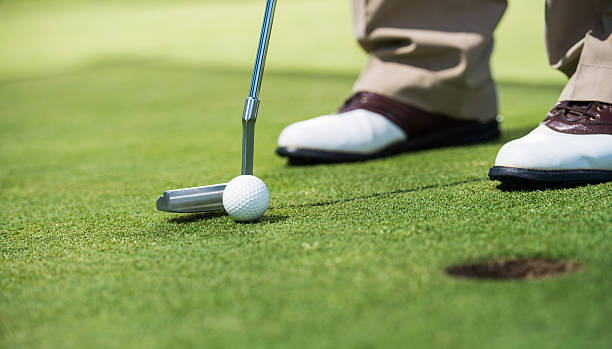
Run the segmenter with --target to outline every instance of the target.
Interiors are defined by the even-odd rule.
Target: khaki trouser
[[[427,111],[444,114],[462,119],[487,121],[496,117],[498,110],[496,87],[491,75],[490,58],[493,47],[493,32],[507,7],[506,0],[353,0],[355,34],[360,44],[369,54],[370,58],[354,87],[354,91],[368,91],[388,96],[416,106]],[[559,100],[574,100],[612,102],[612,0],[546,0],[546,45],[551,66],[564,72],[570,79]]]

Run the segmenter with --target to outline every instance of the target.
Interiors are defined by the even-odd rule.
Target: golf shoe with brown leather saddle
[[[492,180],[498,180],[510,185],[519,184],[579,184],[600,183],[612,180],[612,104],[597,102],[582,102],[562,101],[555,105],[541,124],[529,134],[506,144],[500,149],[495,162],[495,166],[490,169],[489,176]]]
[[[384,96],[368,92],[359,92],[346,101],[337,114],[322,116],[288,125],[281,133],[278,140],[277,154],[289,158],[289,164],[306,164],[362,161],[394,155],[405,152],[437,147],[463,145],[484,142],[498,138],[500,133],[497,122],[493,116],[491,121],[485,122],[459,120],[445,115],[427,112],[420,109]]]

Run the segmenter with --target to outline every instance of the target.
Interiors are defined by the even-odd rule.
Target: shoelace
[[[577,122],[581,120],[584,116],[588,116],[592,120],[596,120],[600,115],[597,113],[587,111],[591,108],[591,107],[594,102],[589,102],[588,104],[580,106],[575,104],[573,105],[558,105],[553,108],[553,110],[560,110],[564,111],[562,116],[567,120],[571,122]],[[568,117],[568,113],[579,117],[577,119],[573,119]],[[599,105],[598,106],[598,110],[600,110]]]

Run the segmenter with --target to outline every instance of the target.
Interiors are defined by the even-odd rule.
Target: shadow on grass
[[[229,215],[224,211],[216,211],[214,212],[196,213],[184,215],[168,219],[168,222],[174,224],[187,224],[202,221],[215,219],[227,216]],[[290,217],[283,215],[266,214],[259,219],[255,221],[249,222],[236,222],[242,224],[256,224],[267,223],[271,224],[280,222],[284,221]]]
[[[432,189],[446,188],[465,184],[488,181],[488,178],[483,177],[479,178],[475,178],[447,183],[435,184],[413,188],[393,190],[391,191],[375,193],[349,198],[327,201],[298,205],[281,206],[277,208],[297,208],[318,207],[329,206],[344,203],[380,197],[422,191]]]
[[[101,69],[134,67],[135,68],[151,68],[157,63],[162,63],[167,60],[160,58],[154,58],[131,56],[107,56],[94,59],[84,64],[61,70],[30,75],[0,79],[0,85],[5,85],[26,82],[35,82],[39,81],[60,79],[69,77],[73,77],[85,74],[94,73]]]
[[[488,181],[488,178],[473,178],[469,179],[447,183],[435,184],[413,188],[393,190],[392,191],[373,193],[371,194],[335,200],[318,202],[299,205],[293,205],[274,207],[270,207],[269,212],[275,209],[290,208],[307,208],[329,206],[344,203],[380,197],[414,192],[433,189],[445,188],[465,184]],[[197,213],[184,215],[168,219],[168,222],[174,224],[186,224],[215,219],[227,216],[226,211],[217,211],[213,212]],[[266,223],[271,224],[282,222],[287,220],[290,217],[286,215],[266,214],[256,221],[248,222],[236,222],[239,224],[249,225]]]
[[[211,74],[245,76],[249,77],[253,69],[246,66],[242,67],[227,66],[216,64],[200,64],[188,63],[161,58],[152,58],[113,56],[108,56],[90,60],[84,64],[67,69],[58,71],[0,79],[0,85],[5,85],[25,82],[51,80],[82,75],[95,73],[100,70],[116,68],[120,69],[127,68],[143,69],[165,71],[190,72],[197,74]],[[284,78],[332,79],[353,81],[358,76],[357,72],[344,71],[301,69],[284,69],[271,69],[266,75]]]
[[[561,190],[574,188],[585,187],[589,185],[596,185],[602,183],[534,183],[529,182],[525,183],[500,183],[496,188],[503,192],[525,192],[548,191],[557,191]]]
[[[168,219],[168,223],[179,224],[184,224],[196,222],[204,220],[208,220],[226,216],[228,214],[224,211],[217,211],[213,212],[195,213],[191,214],[183,215]]]
[[[286,215],[271,215],[265,214],[264,216],[257,220],[248,222],[237,222],[238,224],[249,225],[253,225],[258,224],[267,223],[271,224],[285,221],[290,217]]]

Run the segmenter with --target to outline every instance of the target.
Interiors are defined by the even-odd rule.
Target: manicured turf
[[[542,3],[525,0],[511,2],[511,11],[497,35],[500,44],[495,58],[505,130],[503,140],[483,145],[426,151],[367,163],[291,168],[273,154],[277,135],[286,124],[335,109],[348,92],[364,58],[351,41],[347,2],[293,1],[280,2],[257,128],[255,172],[271,188],[272,206],[260,223],[239,225],[223,214],[179,215],[156,212],[153,202],[164,189],[226,182],[240,171],[241,111],[248,87],[263,2],[102,2],[68,1],[53,5],[12,1],[0,3],[0,73],[0,346],[52,348],[174,348],[181,347],[270,348],[375,347],[454,348],[609,348],[612,344],[612,277],[612,184],[556,190],[503,192],[485,177],[500,145],[533,129],[555,101],[564,83],[560,74],[547,70],[542,39]],[[447,265],[495,258],[533,256],[581,261],[585,267],[578,273],[537,281],[481,282],[451,279],[442,272]]]

